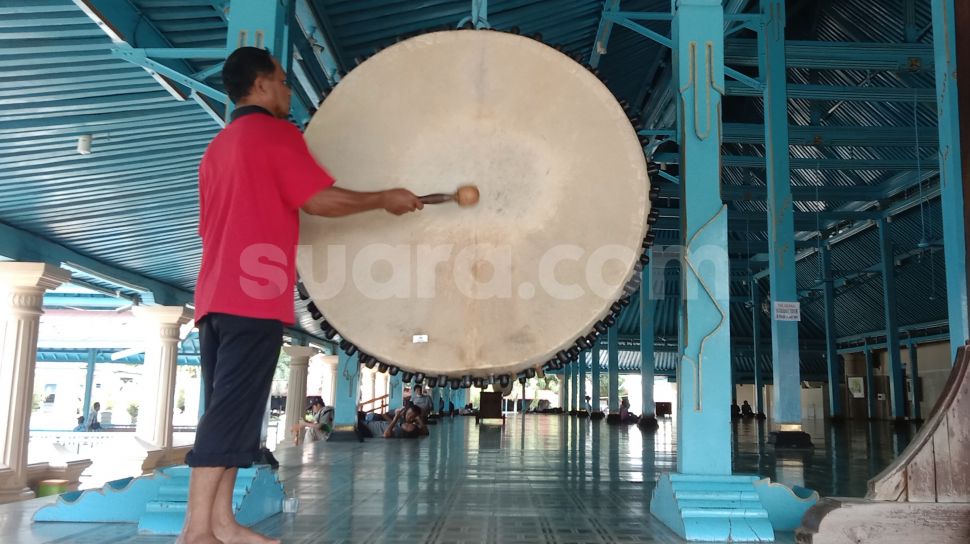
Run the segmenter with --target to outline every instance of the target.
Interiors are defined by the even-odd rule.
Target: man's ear
[[[261,95],[264,93],[266,86],[266,78],[261,75],[257,75],[253,82],[252,86],[250,90],[250,95]]]

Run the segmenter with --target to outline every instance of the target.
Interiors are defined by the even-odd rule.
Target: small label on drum
[[[421,334],[423,335],[413,335],[412,339],[412,343],[427,343],[428,341],[428,335],[427,335]]]

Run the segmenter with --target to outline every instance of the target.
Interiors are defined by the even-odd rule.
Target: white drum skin
[[[493,31],[462,30],[431,33],[406,40],[376,54],[347,75],[320,106],[304,135],[312,153],[335,177],[339,187],[365,192],[405,186],[416,194],[451,193],[463,185],[477,185],[481,201],[469,208],[450,203],[425,206],[424,210],[398,218],[380,210],[334,219],[302,215],[297,266],[302,282],[329,324],[361,351],[406,371],[453,377],[500,375],[544,364],[607,315],[633,273],[647,228],[649,182],[643,150],[625,113],[603,82],[567,56],[530,38]]]

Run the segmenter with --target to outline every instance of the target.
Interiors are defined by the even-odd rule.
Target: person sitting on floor
[[[622,423],[636,423],[638,420],[638,416],[629,412],[630,405],[629,401],[627,397],[623,397],[621,401],[619,412],[619,421]]]
[[[421,409],[422,418],[426,421],[431,412],[432,405],[432,401],[431,397],[425,394],[423,386],[419,384],[413,387],[409,403]]]
[[[427,428],[424,424],[420,408],[412,404],[410,407],[397,409],[392,416],[388,414],[368,414],[364,417],[362,427],[364,431],[372,437],[395,438],[417,438],[428,434]]]
[[[300,445],[302,435],[306,434],[306,441],[311,442],[317,441],[327,437],[332,430],[332,425],[334,412],[332,407],[327,407],[321,397],[314,397],[311,402],[309,408],[312,414],[312,422],[302,421],[294,424],[291,430],[294,435],[296,445]]]
[[[753,417],[754,414],[751,406],[746,399],[744,400],[741,407],[741,416],[746,418]]]

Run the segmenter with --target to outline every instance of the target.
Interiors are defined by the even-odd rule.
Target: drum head
[[[417,194],[452,193],[461,185],[475,184],[482,194],[477,206],[464,208],[452,203],[425,206],[423,211],[397,217],[380,210],[341,218],[302,217],[298,269],[304,285],[329,324],[361,351],[402,369],[431,376],[498,375],[544,364],[607,315],[633,273],[647,229],[649,183],[643,150],[622,108],[601,81],[567,56],[532,39],[500,32],[467,30],[430,33],[406,40],[375,55],[348,74],[321,105],[305,135],[312,153],[335,177],[339,187],[365,192],[404,186]]]

